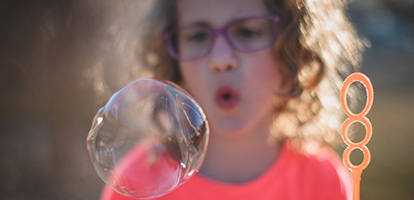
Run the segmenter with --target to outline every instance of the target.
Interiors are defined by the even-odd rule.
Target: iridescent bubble
[[[113,95],[104,107],[100,108],[95,117],[90,131],[87,138],[87,147],[93,164],[98,174],[108,185],[121,194],[135,198],[153,198],[167,194],[185,182],[197,172],[203,162],[209,137],[209,129],[205,114],[197,103],[183,90],[178,86],[170,82],[146,78],[134,81]]]

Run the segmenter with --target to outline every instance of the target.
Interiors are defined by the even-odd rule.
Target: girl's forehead
[[[215,26],[219,27],[224,25],[230,21],[239,18],[251,16],[265,15],[269,13],[262,0],[197,0],[177,0],[178,26],[186,26],[196,24],[200,22],[210,24],[211,26]]]

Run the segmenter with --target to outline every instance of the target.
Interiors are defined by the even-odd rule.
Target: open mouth
[[[225,86],[223,86],[219,88],[216,93],[216,102],[219,107],[225,110],[227,110],[231,109],[235,106],[236,106],[238,102],[239,96],[238,92],[231,88],[232,87]]]

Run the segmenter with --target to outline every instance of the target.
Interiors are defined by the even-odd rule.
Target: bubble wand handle
[[[368,77],[361,73],[357,72],[348,76],[345,80],[342,86],[340,94],[340,99],[342,107],[345,113],[348,117],[343,124],[341,132],[342,138],[345,143],[348,147],[344,150],[343,157],[343,161],[346,167],[350,170],[352,177],[354,185],[353,196],[353,200],[360,200],[360,183],[362,171],[368,166],[371,159],[371,155],[369,150],[366,146],[372,136],[372,125],[368,118],[365,117],[372,107],[374,95],[373,87]],[[367,97],[366,104],[364,108],[360,113],[356,114],[350,111],[347,102],[346,94],[349,87],[353,82],[359,82],[363,84],[366,90]],[[364,138],[360,142],[356,143],[352,142],[349,138],[347,133],[350,125],[355,122],[360,122],[365,128],[366,133]],[[357,165],[353,165],[350,160],[350,155],[352,151],[358,149],[363,152],[364,158],[361,164]]]

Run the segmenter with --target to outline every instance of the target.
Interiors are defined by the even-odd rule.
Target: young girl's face
[[[203,57],[189,61],[178,61],[185,86],[203,108],[209,120],[212,134],[223,137],[239,137],[251,133],[268,129],[273,115],[273,108],[272,101],[274,94],[278,92],[280,85],[280,75],[277,70],[277,66],[272,56],[271,43],[266,47],[254,52],[245,53],[233,49],[223,35],[219,35],[213,42],[212,50]],[[253,16],[272,16],[260,0],[178,0],[178,28],[199,25],[209,28],[216,29],[222,28],[232,21]]]

